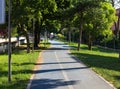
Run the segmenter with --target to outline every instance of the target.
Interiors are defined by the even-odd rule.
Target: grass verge
[[[78,52],[77,50],[73,49],[71,50],[72,54],[76,56],[83,62],[88,66],[90,67],[97,73],[108,81],[112,84],[118,89],[120,89],[120,59],[118,59],[118,53],[114,52],[115,51],[106,50],[101,48],[95,47],[93,47],[92,51],[88,50],[87,46],[82,44],[81,46],[81,50]],[[75,43],[71,43],[73,44],[69,44],[75,48],[77,47],[77,44]]]
[[[11,83],[8,83],[8,76],[7,78],[8,74],[8,56],[9,55],[5,54],[0,55],[0,89],[26,89],[28,82],[33,72],[32,70],[36,64],[36,62],[38,58],[38,56],[41,50],[39,49],[33,50],[35,51],[27,54],[25,49],[24,48],[23,46],[22,49],[17,50],[17,49],[13,51],[12,56],[12,81]],[[50,43],[49,45],[48,43],[46,47],[49,47]],[[45,47],[41,47],[39,48],[43,48]]]

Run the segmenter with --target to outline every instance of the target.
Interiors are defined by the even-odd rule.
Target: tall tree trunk
[[[118,23],[114,22],[115,30],[114,29],[115,33],[115,37],[118,38],[118,37],[117,33],[118,35],[118,29],[117,24]]]
[[[19,23],[17,27],[17,31],[18,37],[17,35],[17,40],[18,46],[17,44],[18,48],[20,44],[19,39],[21,27]]]
[[[27,53],[30,53],[30,44],[28,31],[26,26],[23,24],[22,26],[23,32],[24,30],[23,34],[25,35],[27,43]]]
[[[120,25],[119,27],[120,23],[120,11],[119,9],[118,20],[117,24],[118,28],[117,26],[118,30],[117,28],[118,32],[117,30],[118,33],[117,34],[119,38],[118,47],[119,45],[119,51],[120,49],[120,30],[119,32],[120,28],[119,29]],[[120,50],[119,52],[119,60],[120,58]]]
[[[78,51],[80,51],[80,45],[82,41],[82,29],[79,29],[79,34],[78,45]]]
[[[91,35],[89,33],[88,40],[88,49],[91,50],[92,50],[92,44]]]
[[[68,37],[69,41],[69,45],[71,42],[71,30],[69,26],[69,28],[68,31],[69,29],[68,33],[69,37],[68,35],[69,39]]]
[[[117,36],[119,39],[120,42],[120,34],[119,29],[120,21],[120,17],[119,15],[118,17],[117,28]],[[120,16],[120,11],[119,10],[119,14]]]
[[[78,52],[80,49],[80,45],[82,41],[82,36],[83,24],[83,11],[82,11],[78,14],[80,14],[80,26],[79,33],[78,46]]]
[[[35,24],[34,37],[34,48],[38,48],[38,46],[40,39],[40,30],[39,21],[36,21]]]
[[[27,47],[27,53],[30,53],[30,45],[29,36],[26,31],[26,35]]]
[[[120,20],[120,17],[118,19],[118,31],[119,43],[118,42],[119,50],[120,50],[120,32],[119,29],[120,31],[119,26],[120,22],[119,24]],[[119,52],[119,60],[120,58],[120,51]],[[120,15],[120,13],[118,14]]]

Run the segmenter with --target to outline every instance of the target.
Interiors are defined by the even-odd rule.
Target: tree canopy
[[[28,39],[28,34],[33,32],[34,30],[34,38],[35,42],[34,43],[34,47],[38,47],[38,45],[40,41],[40,33],[46,29],[49,31],[47,32],[61,32],[63,28],[68,27],[66,28],[74,27],[79,29],[79,37],[80,40],[82,36],[82,32],[83,30],[86,34],[86,35],[90,34],[93,36],[94,33],[94,38],[100,35],[105,35],[110,33],[110,30],[109,30],[113,22],[114,20],[115,22],[115,10],[111,5],[109,1],[110,0],[12,0],[11,4],[12,6],[12,26],[18,29],[14,29],[16,30],[20,30],[15,32],[21,33],[21,35],[24,35]],[[26,41],[28,41],[28,49],[29,47],[29,40]],[[81,40],[78,41],[79,45]],[[35,28],[33,30],[33,24]],[[7,8],[6,6],[6,10],[7,12]],[[8,3],[8,1],[5,2]]]

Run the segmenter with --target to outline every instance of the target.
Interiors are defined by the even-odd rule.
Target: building
[[[112,29],[114,34],[117,36],[118,36],[120,28],[120,8],[116,9],[116,16],[118,17],[116,22],[114,22],[114,24],[111,29]]]

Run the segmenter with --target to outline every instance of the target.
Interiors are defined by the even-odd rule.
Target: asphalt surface
[[[47,50],[45,50],[42,54],[42,58],[43,62],[39,65],[37,70],[35,70],[35,74],[29,85],[27,89],[116,89],[111,86],[105,81],[101,78],[94,72],[89,68],[82,63],[83,62],[78,62],[75,57],[71,55],[69,51],[70,47],[59,42],[55,41],[50,41],[52,44],[51,48]]]

